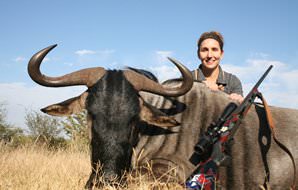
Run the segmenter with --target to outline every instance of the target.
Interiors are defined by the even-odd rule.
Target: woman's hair
[[[220,46],[222,52],[223,50],[224,40],[222,35],[219,32],[215,31],[212,31],[208,32],[204,32],[200,37],[197,44],[198,45],[198,49],[200,49],[201,43],[206,39],[214,39],[214,40],[218,41],[218,42]]]

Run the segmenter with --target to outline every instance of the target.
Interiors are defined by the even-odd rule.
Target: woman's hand
[[[208,81],[203,81],[204,85],[205,83],[207,87],[214,91],[218,91],[218,90],[222,91],[224,90],[220,88],[216,83]],[[232,101],[238,101],[236,102],[240,103],[242,102],[244,98],[240,95],[235,93],[230,94],[228,95],[230,99],[234,100]]]
[[[214,91],[220,90],[219,89],[218,85],[214,82],[206,81],[206,80],[202,82],[205,83],[207,87]]]
[[[233,93],[229,95],[229,98],[233,100],[239,102],[237,103],[241,103],[242,102],[244,98],[240,95],[235,93]]]

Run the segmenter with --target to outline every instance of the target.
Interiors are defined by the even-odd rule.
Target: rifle
[[[207,131],[200,137],[198,142],[194,148],[194,154],[190,157],[190,162],[195,165],[199,164],[198,168],[194,171],[192,175],[187,179],[186,183],[186,187],[190,189],[194,189],[215,190],[215,181],[218,176],[218,167],[223,165],[227,165],[230,160],[230,157],[227,152],[228,152],[234,136],[240,125],[242,120],[243,120],[251,106],[259,95],[258,87],[263,81],[273,67],[271,64],[266,71],[261,77],[248,94],[244,99],[240,105],[238,105],[232,102],[226,106],[222,114],[216,122],[212,122],[207,129]]]

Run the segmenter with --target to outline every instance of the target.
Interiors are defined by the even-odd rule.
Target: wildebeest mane
[[[159,82],[157,77],[152,73],[146,70],[134,68],[132,67],[127,67],[127,69],[132,70],[147,77],[148,78],[156,82]]]

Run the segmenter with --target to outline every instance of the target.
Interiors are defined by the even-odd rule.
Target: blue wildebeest
[[[141,92],[141,95],[145,101],[169,115],[173,115],[176,120],[182,125],[171,129],[172,133],[164,135],[153,135],[153,132],[141,137],[135,149],[136,155],[132,161],[132,165],[141,165],[149,161],[153,164],[153,170],[157,171],[157,174],[166,172],[166,164],[176,168],[177,174],[181,181],[185,181],[196,168],[189,160],[192,155],[199,136],[204,132],[211,122],[217,120],[228,103],[231,101],[224,92],[216,91],[210,91],[203,83],[194,82],[192,89],[184,95],[176,98],[168,98]],[[292,183],[294,175],[293,166],[289,156],[274,143],[271,137],[271,130],[268,128],[264,108],[260,105],[256,105],[251,108],[242,123],[234,138],[234,143],[231,149],[232,160],[230,165],[220,168],[218,185],[223,189],[258,189],[264,182],[266,175],[270,174],[270,184],[271,189],[288,189]],[[275,131],[279,140],[286,145],[293,154],[296,164],[298,160],[298,143],[295,139],[298,135],[298,110],[271,106],[270,107],[276,127]],[[173,80],[166,82],[169,86],[175,86],[180,82]]]
[[[173,117],[168,117],[163,113],[146,103],[138,94],[139,91],[144,91],[165,96],[178,96],[186,93],[192,87],[193,81],[190,71],[181,64],[172,59],[172,61],[180,71],[184,82],[181,86],[168,88],[151,79],[155,78],[149,73],[142,71],[147,77],[131,69],[122,71],[109,70],[99,67],[80,70],[60,77],[51,77],[43,75],[40,71],[40,64],[47,53],[57,45],[53,45],[40,51],[33,56],[29,62],[28,67],[28,72],[31,78],[40,85],[51,87],[60,87],[78,85],[85,85],[89,88],[84,93],[77,97],[72,98],[63,102],[46,107],[42,111],[52,115],[63,116],[79,112],[83,109],[87,109],[88,115],[88,124],[91,129],[91,156],[92,172],[88,181],[85,187],[90,188],[97,183],[99,175],[104,175],[104,181],[110,182],[118,176],[122,175],[124,171],[130,168],[133,149],[137,143],[138,129],[135,123],[144,122],[157,126],[168,127],[180,125]],[[97,169],[100,164],[102,168],[97,176]]]
[[[106,71],[101,68],[94,68],[83,70],[60,77],[48,77],[41,74],[39,70],[39,66],[43,58],[53,47],[42,50],[33,56],[29,63],[29,73],[33,80],[42,85],[51,87],[77,85],[86,85],[89,89],[81,95],[61,103],[46,107],[42,111],[54,115],[68,115],[86,108],[88,112],[88,118],[91,129],[91,160],[93,169],[86,187],[91,187],[96,180],[95,169],[100,162],[107,182],[114,175],[121,175],[123,171],[130,167],[134,168],[148,163],[152,163],[152,170],[157,175],[163,174],[173,167],[177,173],[177,177],[182,183],[196,168],[189,160],[194,151],[194,146],[200,135],[208,126],[211,122],[216,120],[230,100],[224,93],[211,91],[201,83],[195,82],[192,88],[191,77],[187,69],[176,63],[177,67],[182,71],[183,81],[172,80],[161,86],[151,80],[132,71]],[[219,186],[223,189],[257,189],[259,185],[263,183],[266,176],[266,171],[270,170],[270,185],[272,189],[285,189],[291,182],[293,175],[291,162],[287,155],[279,149],[275,143],[271,142],[271,133],[266,124],[264,110],[260,105],[251,109],[236,134],[235,141],[231,151],[232,159],[230,166],[220,168]],[[277,127],[276,132],[279,138],[292,152],[297,163],[298,144],[295,138],[298,134],[298,129],[296,125],[298,118],[298,111],[291,109],[271,107],[272,114]],[[131,153],[134,146],[134,154]]]

